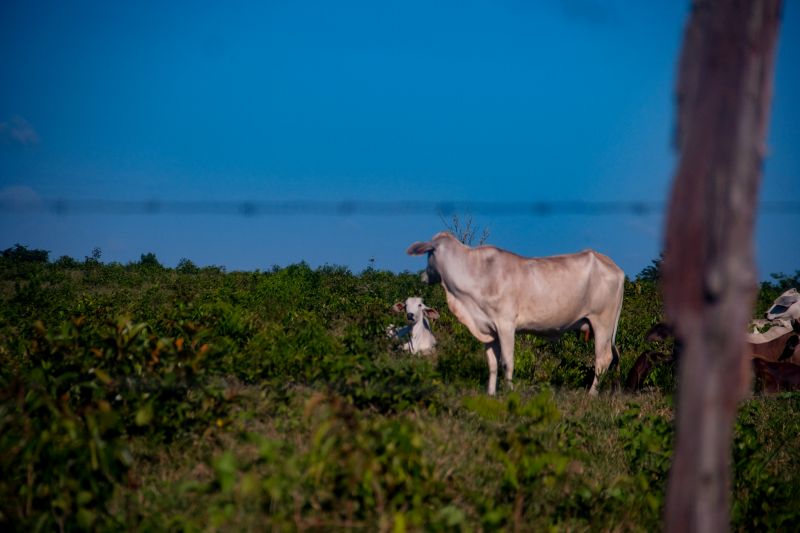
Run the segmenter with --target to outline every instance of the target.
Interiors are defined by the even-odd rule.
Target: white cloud
[[[41,209],[44,205],[42,199],[35,190],[28,186],[11,186],[0,189],[0,205],[4,210],[15,211],[32,211]]]
[[[34,145],[39,143],[40,139],[37,133],[31,124],[24,118],[20,116],[14,116],[9,120],[0,122],[0,141],[8,141],[25,145]]]

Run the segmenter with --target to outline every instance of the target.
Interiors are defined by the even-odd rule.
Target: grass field
[[[501,385],[497,399],[485,396],[487,370],[481,345],[448,312],[441,288],[422,285],[416,275],[367,270],[356,275],[338,266],[313,269],[301,264],[259,272],[230,272],[184,261],[175,269],[163,268],[150,253],[132,265],[102,264],[95,258],[48,261],[47,255],[19,247],[7,250],[0,261],[0,525],[13,530],[340,530],[653,530],[659,528],[673,437],[673,368],[658,369],[641,395],[612,392],[609,377],[599,398],[588,398],[584,386],[593,366],[592,348],[567,335],[557,343],[518,336],[514,392]],[[800,520],[800,395],[788,393],[770,397],[755,396],[741,405],[734,442],[733,530],[793,530]],[[645,344],[644,332],[663,317],[654,268],[628,281],[617,342],[623,376],[641,350],[672,348]],[[415,357],[401,352],[385,336],[385,327],[402,319],[389,311],[392,303],[417,294],[442,314],[432,328],[440,343],[434,357]],[[799,285],[800,272],[762,284],[756,314],[786,287]]]

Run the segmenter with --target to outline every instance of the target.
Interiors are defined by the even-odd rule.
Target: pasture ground
[[[260,272],[226,272],[182,262],[177,269],[162,268],[150,253],[137,265],[102,264],[95,258],[50,261],[19,247],[0,258],[0,524],[14,529],[325,530],[651,530],[659,528],[672,444],[674,371],[666,366],[652,376],[644,393],[632,395],[612,391],[613,378],[606,379],[600,397],[588,398],[584,387],[592,366],[592,348],[570,335],[555,343],[519,336],[514,391],[501,387],[497,399],[485,396],[486,366],[481,347],[447,310],[441,288],[422,285],[415,274],[366,270],[358,275],[337,267],[312,268],[302,264]],[[735,530],[795,529],[798,519],[800,456],[800,394],[788,393],[743,401],[735,431],[732,525]],[[628,282],[618,336],[623,376],[641,350],[672,348],[644,343],[644,332],[663,317],[657,279],[651,270]],[[420,295],[443,316],[433,325],[439,344],[435,357],[423,358],[400,353],[385,336],[386,326],[403,318],[390,313],[390,305],[410,295]],[[798,286],[799,273],[762,284],[756,314],[788,286]]]

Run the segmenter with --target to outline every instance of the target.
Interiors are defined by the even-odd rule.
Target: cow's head
[[[420,255],[427,254],[427,266],[425,271],[421,276],[422,281],[428,284],[435,284],[441,282],[441,272],[437,263],[436,251],[438,246],[450,239],[455,239],[450,233],[442,232],[434,236],[431,241],[423,242],[416,242],[409,246],[407,250],[407,254],[412,255]]]
[[[426,317],[430,319],[439,319],[439,313],[434,309],[426,306],[423,302],[422,298],[418,297],[409,297],[403,302],[398,302],[392,306],[395,312],[401,312],[405,311],[408,320],[413,323],[416,323]]]
[[[787,319],[800,319],[800,293],[794,288],[785,292],[775,300],[773,304],[765,315],[768,320]]]

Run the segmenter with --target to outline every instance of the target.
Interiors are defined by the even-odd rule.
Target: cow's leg
[[[597,395],[599,378],[603,373],[607,371],[614,361],[614,353],[612,349],[612,343],[610,331],[606,328],[598,327],[594,322],[592,326],[595,336],[595,367],[594,378],[589,393],[592,395]]]
[[[514,366],[514,351],[515,329],[512,325],[511,327],[499,328],[498,333],[501,355],[505,370],[505,380],[510,390],[513,390],[513,385],[512,381]]]
[[[489,369],[488,394],[490,395],[495,395],[496,389],[497,370],[498,364],[498,353],[500,350],[500,346],[498,340],[493,340],[493,341],[485,344],[487,361]]]

